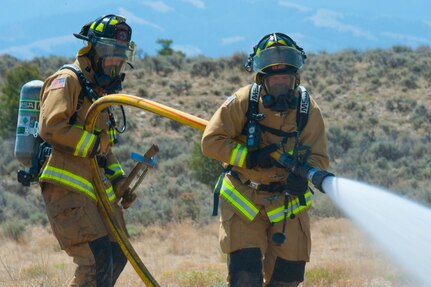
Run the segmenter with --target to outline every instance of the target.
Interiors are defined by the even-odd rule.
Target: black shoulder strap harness
[[[60,70],[64,69],[68,69],[73,71],[77,76],[82,88],[81,92],[78,99],[78,104],[75,112],[70,119],[69,123],[73,125],[76,122],[77,112],[82,105],[85,96],[92,103],[98,99],[99,97],[94,90],[91,83],[86,79],[82,71],[76,66],[72,64],[66,64],[61,67]],[[121,111],[123,116],[124,124],[123,129],[118,129],[116,119],[109,106],[107,109],[109,117],[109,122],[110,128],[116,129],[118,133],[123,133],[126,128],[126,117],[125,112],[123,106],[120,105]],[[118,138],[114,135],[114,143],[118,143]]]
[[[250,89],[249,96],[249,103],[248,110],[246,114],[247,118],[247,122],[242,132],[246,135],[246,145],[249,150],[255,150],[259,148],[260,136],[260,131],[262,130],[283,138],[282,143],[286,143],[289,137],[295,137],[295,144],[294,157],[297,157],[298,142],[300,134],[305,127],[308,121],[310,102],[310,97],[306,88],[300,85],[298,87],[300,94],[300,98],[298,102],[296,119],[297,131],[291,132],[287,132],[262,125],[258,122],[265,118],[265,114],[259,114],[258,112],[260,92],[262,86],[255,83],[253,83]],[[218,179],[214,189],[214,200],[212,216],[216,216],[218,211],[219,196],[222,183],[225,174],[231,171],[233,167],[232,165],[228,165],[222,172]]]
[[[85,97],[92,103],[98,99],[99,97],[93,89],[91,84],[84,75],[82,71],[76,66],[72,64],[66,64],[61,67],[60,70],[64,69],[68,69],[74,72],[77,76],[82,88],[79,96],[76,110],[69,121],[71,125],[75,124],[77,119],[77,113],[82,105]],[[100,157],[97,159],[100,167],[104,168],[106,173],[111,175],[116,172],[107,168],[107,161],[106,157]],[[114,116],[108,109],[108,112],[110,121],[110,125],[115,125],[115,121]],[[114,143],[118,143],[118,140],[115,136]],[[124,110],[122,109],[124,118]],[[112,129],[115,126],[111,126]]]
[[[81,107],[85,96],[91,102],[95,101],[99,98],[95,91],[93,89],[90,82],[86,79],[82,71],[76,66],[72,64],[67,64],[62,66],[59,70],[67,69],[73,71],[76,75],[77,76],[82,88],[78,100],[78,104],[75,113],[74,113],[68,123],[72,124],[76,123],[77,117],[77,112],[80,108]]]
[[[261,85],[253,83],[250,90],[249,99],[249,105],[247,113],[247,123],[243,133],[247,134],[247,147],[252,150],[258,148],[260,136],[257,134],[262,130],[283,138],[283,142],[287,140],[287,138],[299,135],[307,124],[310,104],[310,98],[307,90],[302,86],[298,86],[300,94],[300,98],[298,102],[296,119],[297,131],[291,132],[287,132],[262,125],[258,122],[264,119],[264,114],[259,114],[258,112],[260,89],[261,91]]]

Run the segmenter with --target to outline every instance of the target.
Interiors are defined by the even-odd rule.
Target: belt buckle
[[[250,187],[257,190],[259,189],[260,184],[256,182],[252,181],[250,181],[249,185],[248,183],[249,187]]]

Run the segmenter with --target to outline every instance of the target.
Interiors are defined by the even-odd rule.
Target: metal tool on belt
[[[128,209],[138,195],[134,192],[140,184],[144,178],[149,168],[154,168],[156,161],[154,157],[158,152],[159,150],[158,146],[153,144],[147,151],[144,155],[132,152],[131,156],[137,163],[131,171],[126,179],[123,184],[123,188],[125,191],[122,197],[121,204],[124,209]]]

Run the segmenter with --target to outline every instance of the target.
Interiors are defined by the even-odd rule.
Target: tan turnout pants
[[[45,202],[48,218],[53,232],[61,247],[67,254],[73,258],[73,262],[77,265],[74,276],[69,285],[75,287],[88,287],[96,286],[95,267],[95,260],[88,243],[89,242],[109,234],[98,211],[96,202],[85,194],[69,190],[62,186],[48,183],[42,183],[42,194]],[[120,223],[125,226],[121,208],[117,204],[113,204],[112,207]],[[110,235],[111,241],[115,240]]]

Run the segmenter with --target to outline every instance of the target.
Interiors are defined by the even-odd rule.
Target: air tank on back
[[[15,152],[15,157],[23,164],[28,167],[32,165],[32,159],[37,153],[40,142],[40,138],[38,136],[38,125],[40,109],[40,91],[44,82],[38,80],[33,80],[23,85],[21,89],[16,133]]]

